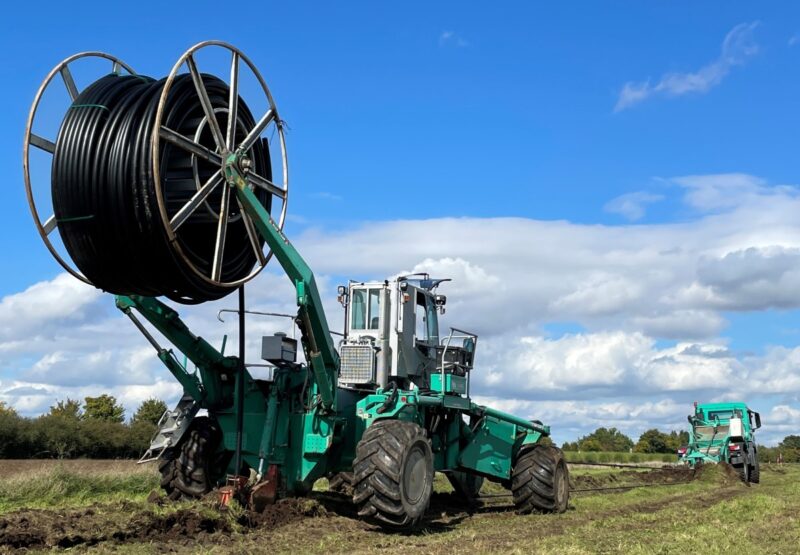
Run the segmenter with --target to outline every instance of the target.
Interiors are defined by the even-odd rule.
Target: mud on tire
[[[432,492],[434,475],[432,450],[429,441],[421,427],[413,423],[395,420],[384,420],[372,424],[366,431],[357,446],[354,463],[353,500],[361,516],[384,527],[398,529],[411,528],[419,524],[429,504]]]
[[[524,514],[532,512],[548,512],[561,513],[567,510],[569,498],[569,478],[567,466],[561,450],[552,446],[534,445],[522,450],[518,455],[512,471],[512,489],[514,504],[518,512]]]
[[[189,429],[177,446],[166,451],[159,460],[158,464],[161,475],[161,486],[171,500],[192,499],[201,497],[213,489],[216,484],[216,476],[213,462],[216,448],[221,438],[221,434],[215,423],[209,417],[198,417],[193,420]]]

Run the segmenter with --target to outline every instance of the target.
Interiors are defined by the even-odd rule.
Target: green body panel
[[[450,374],[444,374],[444,388],[442,384],[442,375],[439,373],[435,373],[430,376],[430,386],[433,391],[444,393],[451,393],[461,395],[465,395],[467,392],[467,381],[466,377]]]
[[[511,423],[492,416],[486,416],[470,441],[460,454],[459,459],[460,467],[474,470],[479,473],[510,479],[512,462],[518,431],[517,426]]]

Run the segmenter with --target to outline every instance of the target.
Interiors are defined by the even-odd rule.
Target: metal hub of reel
[[[143,201],[153,205],[135,208],[148,218],[145,228],[162,228],[169,260],[177,261],[171,273],[186,275],[192,283],[206,283],[195,296],[174,291],[157,291],[179,302],[194,303],[221,297],[256,276],[268,262],[272,254],[257,233],[252,221],[242,208],[232,188],[244,178],[247,187],[257,194],[282,229],[285,220],[288,195],[288,167],[283,124],[272,96],[260,72],[241,51],[222,41],[206,41],[193,46],[180,57],[166,78],[157,82],[143,76],[142,82],[161,88],[144,121],[153,131],[148,140],[150,161],[137,171],[152,179],[152,190]],[[23,158],[24,179],[30,208],[37,228],[48,250],[69,273],[85,282],[119,294],[137,293],[106,282],[93,284],[88,266],[71,253],[67,239],[81,218],[58,216],[57,200],[63,197],[64,179],[59,180],[62,196],[56,194],[56,162],[59,158],[60,138],[52,141],[33,132],[43,94],[61,76],[72,102],[69,109],[102,108],[108,112],[126,115],[122,108],[75,103],[77,98],[97,85],[102,77],[80,92],[68,66],[78,59],[92,57],[107,59],[112,63],[112,74],[137,74],[117,57],[102,52],[86,52],[69,57],[54,68],[41,85],[33,103],[26,128]],[[31,176],[30,146],[54,155],[50,183],[55,213],[42,220],[36,201],[36,189]],[[196,59],[201,50],[227,51],[230,55],[228,82],[200,72]],[[266,112],[255,119],[239,95],[242,71],[250,71],[267,102]],[[193,114],[174,115],[176,94],[182,99],[190,95],[195,106]],[[85,188],[100,195],[118,185],[102,181]],[[62,255],[51,240],[54,229],[59,230],[68,254]],[[277,142],[278,156],[270,157],[268,135]],[[226,271],[226,261],[238,264],[236,272]],[[135,263],[145,265],[149,262],[146,254]],[[273,168],[274,158],[279,160],[281,168]],[[253,260],[242,268],[240,260]],[[104,259],[101,248],[96,259]],[[181,160],[175,169],[176,156]]]

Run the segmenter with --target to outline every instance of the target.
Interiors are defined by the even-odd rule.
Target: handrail
[[[446,354],[451,342],[453,338],[471,338],[474,340],[473,351],[473,357],[477,347],[478,335],[458,328],[450,327],[450,332],[445,341],[443,341],[445,347],[442,353],[441,376],[441,380],[442,394],[444,394],[445,386],[445,376]],[[467,369],[466,396],[469,397],[470,383],[470,371],[474,365],[470,364],[469,368]],[[459,334],[454,335],[455,331]]]

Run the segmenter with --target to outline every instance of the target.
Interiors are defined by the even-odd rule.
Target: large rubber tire
[[[484,481],[484,477],[477,475],[461,471],[449,471],[445,473],[450,483],[454,490],[455,494],[465,502],[471,505],[478,503],[478,499],[479,493]]]
[[[432,450],[429,441],[421,427],[413,423],[395,420],[382,420],[371,425],[365,432],[357,446],[354,464],[354,489],[353,500],[358,509],[359,516],[387,528],[398,529],[409,529],[418,525],[427,510],[432,492],[434,475]]]
[[[200,498],[212,490],[216,483],[218,477],[219,469],[214,468],[214,454],[221,438],[221,433],[212,419],[205,417],[197,417],[192,422],[189,429],[176,447],[164,453],[159,461],[159,470],[161,474],[161,485],[170,499],[176,500]]]
[[[755,464],[750,468],[750,474],[749,478],[750,482],[756,484],[760,483],[760,467],[758,459],[756,454]]]
[[[329,478],[329,491],[351,495],[353,492],[353,483],[354,477],[352,472],[339,472]]]
[[[750,480],[750,466],[745,462],[734,466],[734,468],[738,474],[743,483],[748,483]]]
[[[569,478],[568,469],[562,451],[556,447],[540,445],[536,445],[523,449],[518,455],[512,471],[512,489],[514,504],[519,513],[524,514],[535,512],[561,513],[567,510],[569,499]]]

